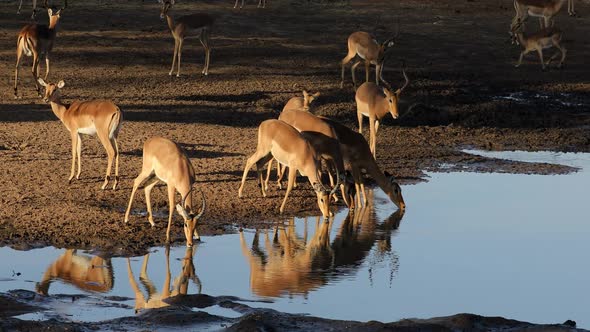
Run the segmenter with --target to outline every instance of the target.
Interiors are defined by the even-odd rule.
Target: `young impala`
[[[574,0],[514,0],[514,7],[516,12],[511,24],[511,31],[514,31],[516,25],[523,23],[529,16],[538,17],[541,28],[546,28],[553,25],[553,19],[559,12],[565,3],[567,1],[568,5],[568,13],[571,17],[575,15],[574,4]]]
[[[81,134],[94,135],[96,134],[107,153],[108,160],[106,173],[104,182],[101,189],[105,189],[109,183],[113,160],[115,161],[115,179],[112,189],[116,189],[119,178],[119,151],[117,139],[121,127],[122,115],[122,110],[112,102],[107,100],[76,101],[68,105],[62,103],[59,90],[65,86],[63,79],[56,84],[52,83],[46,83],[42,78],[38,78],[38,83],[45,88],[44,101],[50,103],[53,112],[61,121],[66,127],[70,133],[72,142],[72,159],[70,176],[68,180],[70,184],[75,174],[75,168],[76,158],[78,161],[78,171],[75,179],[79,179],[81,171]]]
[[[175,191],[179,192],[181,196],[181,204],[176,204],[176,210],[184,218],[184,231],[188,247],[193,246],[193,233],[198,241],[199,235],[196,229],[197,222],[204,212],[206,205],[204,194],[201,190],[202,200],[201,211],[197,212],[192,195],[195,178],[195,171],[190,161],[183,150],[174,142],[168,139],[160,137],[152,137],[145,141],[143,148],[143,165],[140,173],[135,180],[125,215],[125,223],[128,222],[133,200],[138,187],[146,180],[151,182],[145,186],[145,193],[148,216],[148,222],[155,227],[152,214],[150,195],[153,187],[161,181],[167,184],[167,188],[169,203],[169,209],[168,224],[166,234],[166,242],[170,243],[170,231],[175,200]]]
[[[400,187],[393,176],[387,172],[383,173],[378,166],[363,135],[352,130],[336,121],[323,117],[320,118],[330,125],[336,133],[341,146],[342,153],[345,161],[350,164],[356,188],[358,206],[361,207],[363,202],[366,205],[368,201],[363,180],[363,170],[376,181],[377,185],[384,191],[395,205],[403,211],[405,208],[405,204]],[[361,193],[363,197],[362,202],[360,197]]]
[[[308,93],[305,89],[302,91],[303,97],[293,97],[287,102],[283,108],[283,111],[293,109],[297,110],[301,110],[309,112],[311,103],[318,97],[320,96],[320,91],[313,94]]]
[[[398,31],[394,37],[380,44],[367,32],[359,31],[352,33],[348,38],[348,52],[341,62],[341,89],[344,85],[344,77],[345,65],[358,55],[361,59],[354,63],[351,68],[352,78],[355,89],[356,88],[355,69],[363,60],[365,65],[366,82],[368,82],[370,73],[369,74],[370,65],[372,64],[376,66],[376,84],[379,84],[379,80],[382,75],[383,63],[385,58],[385,54],[394,44],[394,40],[399,34],[399,28]]]
[[[175,4],[175,0],[158,0],[159,3],[162,4],[160,18],[166,20],[175,42],[173,59],[171,69],[168,75],[172,75],[176,61],[178,62],[176,76],[179,77],[181,57],[182,50],[184,39],[197,37],[203,46],[205,51],[205,64],[201,74],[208,75],[210,59],[210,34],[211,28],[214,22],[214,18],[207,14],[201,13],[191,14],[179,17],[175,21],[168,13],[169,9]]]
[[[552,27],[548,28],[544,28],[537,32],[527,36],[526,37],[522,31],[513,31],[513,37],[524,49],[520,54],[518,62],[514,67],[518,67],[521,65],[524,55],[533,51],[537,51],[538,52],[543,71],[561,52],[561,59],[558,68],[561,68],[565,59],[567,51],[565,47],[561,45],[562,33],[558,28]],[[547,49],[555,46],[559,50],[546,62],[544,62],[543,53],[543,49]],[[517,29],[523,25],[521,23],[514,28]]]
[[[320,162],[319,157],[309,143],[301,135],[297,130],[290,125],[282,121],[272,119],[261,122],[258,131],[258,142],[256,152],[247,160],[242,179],[238,192],[238,197],[241,198],[243,189],[249,170],[256,164],[258,169],[259,177],[263,196],[266,197],[262,176],[262,169],[273,157],[280,163],[289,167],[288,182],[286,193],[280,208],[280,213],[284,212],[286,202],[295,182],[297,171],[307,177],[315,192],[317,197],[317,203],[324,218],[328,218],[332,214],[329,210],[329,197],[333,195],[338,186],[335,186],[331,191],[322,185],[319,175],[319,170]]]
[[[384,80],[386,87],[382,88],[371,82],[363,83],[356,92],[355,97],[357,109],[357,117],[359,125],[359,133],[362,134],[363,126],[363,117],[369,117],[370,135],[370,146],[374,158],[376,158],[376,137],[380,122],[389,112],[395,120],[399,117],[398,107],[398,103],[402,92],[410,82],[404,69],[402,71],[405,81],[404,85],[400,88],[394,91],[391,88]]]
[[[46,65],[45,81],[49,73],[50,53],[52,50],[56,36],[61,13],[65,7],[56,11],[51,8],[47,9],[49,18],[49,25],[31,24],[25,25],[21,30],[18,35],[16,52],[17,56],[15,68],[14,97],[19,99],[18,92],[18,78],[20,62],[23,54],[29,57],[33,56],[32,73],[38,94],[41,98],[41,88],[38,83],[39,73],[39,63],[44,56]]]

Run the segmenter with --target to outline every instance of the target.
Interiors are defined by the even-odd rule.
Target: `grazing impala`
[[[167,184],[169,204],[169,214],[166,235],[166,242],[170,243],[170,231],[176,190],[181,194],[181,204],[176,204],[176,210],[184,218],[184,232],[188,247],[193,246],[193,232],[198,241],[200,237],[195,227],[199,218],[203,215],[206,205],[204,194],[201,190],[202,200],[201,211],[197,213],[192,196],[195,179],[195,171],[190,161],[183,150],[174,142],[168,139],[160,137],[152,137],[145,141],[143,148],[143,164],[141,172],[135,180],[125,216],[125,223],[128,222],[133,200],[138,187],[146,180],[153,181],[145,186],[145,193],[148,216],[148,221],[152,227],[155,226],[153,219],[150,199],[151,191],[156,184],[161,181]]]
[[[283,121],[297,129],[312,146],[319,156],[333,166],[337,176],[337,181],[341,186],[341,191],[345,202],[348,207],[351,207],[351,202],[348,198],[346,193],[350,192],[345,176],[344,165],[339,145],[337,142],[337,136],[332,127],[316,116],[308,112],[292,109],[283,111],[279,117],[279,120]],[[283,174],[283,168],[278,175],[279,188]],[[334,186],[334,181],[330,172],[327,173],[330,175],[330,183]],[[264,185],[268,182],[269,171]]]
[[[310,105],[316,98],[320,96],[320,92],[312,94],[309,93],[305,90],[302,91],[303,97],[292,97],[286,104],[283,108],[283,111],[293,109],[297,110],[301,110],[309,112],[310,110]]]
[[[370,146],[374,158],[376,158],[376,137],[381,119],[389,112],[395,120],[399,117],[398,104],[400,98],[401,92],[405,89],[409,82],[405,70],[402,70],[405,81],[404,85],[394,92],[384,80],[384,84],[388,87],[381,88],[371,82],[363,83],[356,92],[355,97],[357,109],[357,117],[359,125],[359,133],[362,133],[362,129],[363,117],[369,117],[370,133]]]
[[[345,65],[351,61],[357,55],[362,59],[354,63],[351,68],[352,78],[355,89],[356,88],[355,69],[363,60],[365,65],[366,82],[369,82],[369,73],[370,65],[372,64],[376,66],[376,84],[379,84],[379,80],[382,75],[383,64],[387,50],[394,45],[394,39],[399,35],[399,28],[397,34],[392,38],[380,44],[367,32],[358,31],[351,34],[348,38],[348,53],[341,62],[341,89],[344,85],[344,77]]]
[[[201,74],[208,75],[210,59],[210,31],[215,19],[208,14],[202,13],[191,14],[179,17],[175,20],[167,13],[175,2],[174,0],[157,0],[162,4],[160,18],[166,20],[175,42],[173,59],[171,69],[168,75],[172,75],[176,60],[178,64],[176,76],[179,77],[181,57],[182,50],[184,39],[198,37],[205,50],[205,65]]]
[[[537,51],[538,52],[543,71],[561,52],[561,59],[558,68],[561,68],[565,59],[567,50],[561,43],[562,37],[562,32],[557,28],[552,27],[548,28],[544,28],[537,32],[527,36],[525,36],[521,29],[520,31],[514,30],[513,37],[524,49],[520,54],[518,62],[514,67],[518,67],[521,65],[524,55],[533,51]],[[547,49],[555,46],[559,50],[546,62],[544,62],[543,53],[543,49]],[[522,25],[520,24],[514,28],[517,29]]]
[[[258,142],[256,152],[247,160],[238,194],[238,197],[242,198],[242,193],[248,172],[255,164],[257,165],[261,186],[261,190],[264,197],[267,197],[262,179],[262,169],[270,159],[274,157],[279,163],[289,167],[288,182],[286,193],[280,208],[280,213],[283,213],[287,199],[294,185],[297,171],[307,177],[316,194],[318,205],[325,219],[332,215],[329,209],[329,199],[334,193],[338,186],[335,186],[330,192],[321,182],[319,175],[320,162],[319,157],[308,141],[305,140],[297,130],[290,125],[282,121],[271,119],[261,123],[258,130]]]
[[[79,179],[81,171],[81,134],[94,135],[96,134],[107,153],[108,160],[105,179],[101,189],[105,189],[109,183],[113,161],[115,161],[115,177],[112,189],[116,189],[119,178],[119,151],[117,139],[121,127],[122,115],[122,111],[113,102],[106,100],[76,101],[69,105],[63,104],[61,100],[61,96],[59,91],[65,84],[63,80],[56,84],[52,83],[46,83],[42,78],[38,78],[38,83],[45,88],[44,101],[50,103],[53,112],[61,121],[66,127],[70,133],[72,142],[72,160],[70,176],[68,180],[70,184],[75,174],[75,164],[77,158],[78,164],[78,171],[75,179]]]
[[[41,88],[38,83],[39,73],[39,63],[44,56],[46,65],[45,81],[49,73],[50,53],[53,47],[57,32],[58,25],[62,11],[65,7],[56,11],[51,8],[47,9],[49,18],[49,25],[32,24],[28,24],[23,27],[19,33],[17,41],[17,58],[15,68],[14,97],[19,99],[18,92],[18,81],[19,67],[22,56],[24,55],[33,57],[32,72],[38,95],[41,97]]]
[[[403,211],[405,208],[405,204],[400,187],[393,176],[386,172],[384,173],[380,170],[371,152],[368,144],[363,135],[354,131],[343,125],[333,120],[324,117],[320,117],[327,123],[330,124],[335,131],[338,137],[345,162],[350,163],[352,170],[352,174],[355,184],[357,196],[357,202],[359,207],[368,202],[367,196],[365,190],[362,170],[364,169],[369,176],[373,177],[379,186],[388,196],[395,205]],[[362,202],[360,197],[361,193],[363,197]]]
[[[571,17],[575,15],[574,4],[574,0],[518,0],[514,0],[514,7],[516,12],[511,24],[511,31],[514,31],[515,26],[520,23],[524,24],[524,21],[530,16],[538,17],[539,19],[541,28],[546,28],[553,25],[553,19],[559,12],[565,3],[567,1],[568,3],[568,13]]]

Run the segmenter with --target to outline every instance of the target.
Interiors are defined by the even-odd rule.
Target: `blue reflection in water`
[[[371,205],[351,213],[342,210],[329,224],[315,218],[291,219],[266,229],[206,238],[192,252],[183,247],[172,247],[168,256],[164,248],[156,248],[146,257],[104,259],[86,253],[46,248],[23,252],[5,248],[0,249],[0,292],[20,288],[49,294],[53,314],[75,320],[91,321],[133,315],[135,310],[154,306],[166,297],[181,294],[232,295],[247,299],[272,299],[273,303],[247,303],[248,305],[338,319],[393,321],[409,317],[430,317],[466,312],[511,318],[540,323],[556,323],[571,319],[576,320],[579,327],[590,327],[590,292],[588,259],[590,226],[586,209],[590,179],[590,154],[534,153],[513,152],[509,153],[485,153],[490,156],[528,161],[559,163],[582,168],[578,173],[550,176],[465,173],[431,173],[429,182],[404,187],[404,197],[409,206],[403,216],[380,190],[370,191]],[[88,298],[73,300],[55,294],[88,294]],[[113,299],[113,295],[126,298]]]

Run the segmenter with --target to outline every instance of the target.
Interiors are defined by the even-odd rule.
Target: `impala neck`
[[[173,18],[169,15],[167,13],[165,14],[166,20],[170,30],[173,31],[175,27]]]
[[[378,185],[385,193],[389,194],[391,191],[391,184],[385,174],[381,171],[376,163],[375,159],[371,156],[363,165],[369,175],[371,175]]]
[[[389,106],[389,104],[386,96],[379,101],[378,106],[375,110],[375,115],[377,120],[379,120],[383,118],[387,113],[390,113]]]
[[[67,106],[62,103],[60,98],[56,96],[56,98],[50,101],[50,105],[54,114],[63,122],[63,116],[66,110],[67,110]]]
[[[518,32],[517,31],[516,36],[518,40],[521,45],[526,47],[526,40],[525,40],[523,32]]]

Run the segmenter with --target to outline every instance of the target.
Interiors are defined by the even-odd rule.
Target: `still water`
[[[16,289],[25,289],[49,295],[51,312],[20,316],[27,319],[41,319],[58,316],[77,321],[95,321],[134,315],[136,310],[167,305],[164,299],[179,294],[233,295],[244,299],[271,301],[245,303],[251,306],[337,319],[393,321],[411,317],[425,318],[467,312],[491,316],[500,316],[538,323],[560,323],[568,319],[577,321],[578,327],[590,328],[590,219],[588,215],[590,172],[590,154],[502,152],[490,153],[469,151],[487,156],[525,161],[558,163],[581,168],[577,173],[550,176],[470,173],[430,173],[429,182],[403,187],[407,210],[403,216],[380,190],[371,191],[371,205],[352,214],[345,211],[339,212],[331,223],[325,223],[314,218],[287,220],[266,230],[246,230],[240,233],[205,238],[191,251],[185,247],[154,248],[148,256],[104,259],[79,251],[47,248],[24,251],[0,248],[0,292]],[[210,307],[205,311],[228,317],[237,317],[238,313],[219,307]],[[62,294],[85,294],[90,296],[75,300]]]

